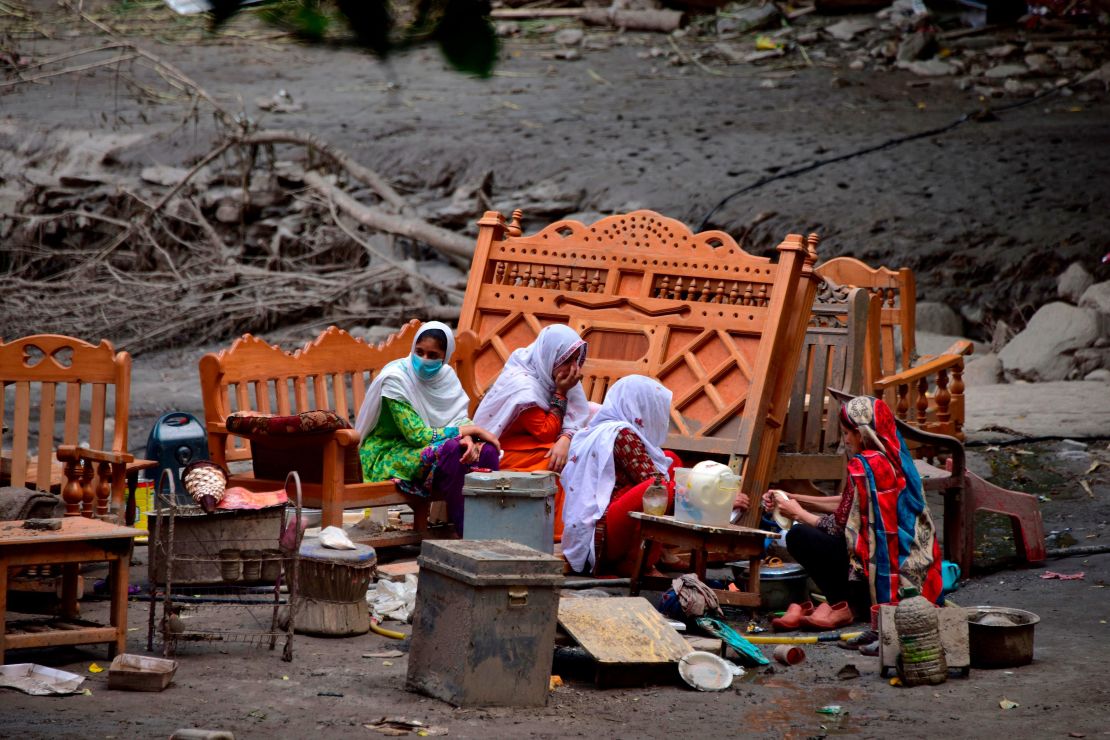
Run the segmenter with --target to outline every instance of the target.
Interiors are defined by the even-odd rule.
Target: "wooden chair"
[[[57,335],[35,335],[0,344],[0,414],[7,418],[8,386],[12,386],[11,434],[0,437],[0,484],[59,493],[64,500],[67,516],[105,516],[110,512],[122,517],[130,479],[132,490],[139,470],[157,465],[155,461],[137,460],[127,452],[131,358],[127,352],[116,352],[106,339],[96,346],[74,338]],[[60,416],[62,446],[55,447]],[[87,413],[82,410],[83,403],[89,404]]]
[[[692,457],[728,456],[736,470],[743,469],[742,490],[755,500],[769,484],[816,288],[811,269],[816,257],[817,236],[788,235],[778,247],[778,262],[746,253],[726,232],[714,231],[693,234],[685,224],[648,210],[606,217],[591,225],[561,220],[532,235],[522,235],[518,210],[510,221],[490,210],[480,220],[477,246],[459,322],[460,331],[473,331],[478,341],[472,360],[459,371],[474,374],[465,381],[481,392],[489,387],[514,349],[529,344],[546,324],[566,323],[590,344],[582,384],[590,400],[600,402],[611,383],[631,373],[654,377],[674,392],[668,447]],[[752,506],[742,523],[749,527],[758,523],[759,508]]]
[[[825,390],[829,387],[844,389],[855,395],[861,394],[864,384],[864,355],[870,303],[868,291],[862,288],[840,288],[823,281],[819,286],[812,310],[790,398],[786,421],[771,479],[792,490],[803,486],[808,493],[819,494],[810,482],[817,480],[843,481],[846,470],[844,457],[840,447],[841,434],[837,416],[839,402]]]
[[[393,483],[364,483],[358,454],[359,436],[354,429],[280,437],[229,433],[226,422],[229,415],[238,412],[285,415],[319,409],[335,410],[343,418],[353,419],[375,374],[387,363],[407,355],[420,322],[414,320],[384,342],[373,346],[333,326],[300,349],[290,353],[248,334],[236,340],[228,349],[202,356],[199,367],[211,459],[223,465],[251,461],[251,471],[233,471],[229,483],[258,491],[281,488],[289,471],[297,469],[302,481],[304,506],[322,508],[322,526],[341,526],[343,508],[408,504],[414,511],[414,530],[361,541],[377,546],[418,543],[427,533],[429,501],[401,493]],[[455,358],[466,357],[473,346],[473,338],[459,336]]]
[[[865,361],[866,375],[865,385],[875,396],[884,398],[898,418],[929,432],[963,438],[964,408],[963,358],[973,351],[971,343],[965,340],[956,341],[942,355],[921,357],[916,353],[915,338],[916,287],[913,272],[907,268],[892,270],[885,267],[872,268],[852,257],[838,257],[815,267],[818,275],[836,285],[865,288],[873,297]]]

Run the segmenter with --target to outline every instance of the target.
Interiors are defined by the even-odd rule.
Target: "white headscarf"
[[[547,411],[550,407],[549,402],[556,389],[552,371],[577,353],[585,356],[585,343],[574,330],[564,325],[549,325],[541,330],[535,341],[531,345],[513,351],[505,366],[482,400],[475,414],[474,423],[500,436],[524,410],[535,406]],[[589,415],[589,405],[580,383],[570,389],[567,398],[567,410],[563,420],[563,430],[574,433],[586,426]]]
[[[413,369],[410,355],[387,364],[374,379],[363,400],[355,425],[361,440],[377,425],[380,416],[383,397],[408,403],[429,427],[459,426],[466,421],[469,400],[453,368],[448,364],[455,348],[453,332],[447,325],[437,321],[423,323],[413,340],[412,351],[425,333],[437,329],[445,333],[447,344],[443,365],[433,377],[427,380],[419,378]]]
[[[606,511],[614,491],[616,476],[613,448],[618,433],[623,429],[630,429],[640,437],[656,468],[663,476],[668,473],[671,463],[662,450],[669,427],[672,392],[654,380],[638,374],[622,378],[610,387],[601,408],[591,421],[588,429],[574,436],[571,443],[568,461],[561,476],[566,495],[564,511],[563,555],[575,570],[581,572],[588,562],[595,562],[594,533],[596,523]]]

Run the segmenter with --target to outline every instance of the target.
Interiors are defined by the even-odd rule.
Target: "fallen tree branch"
[[[412,278],[436,290],[461,299],[465,295],[463,291],[441,285],[436,281],[406,267],[401,263],[391,258],[368,242],[361,238],[344,224],[337,213],[334,199],[328,198],[328,204],[333,220],[347,236],[376,257],[408,275]]]
[[[355,179],[372,188],[381,198],[392,206],[399,212],[404,212],[408,205],[402,196],[379,174],[355,161],[347,154],[313,134],[307,132],[284,130],[271,130],[251,133],[238,138],[240,143],[253,145],[283,143],[304,145],[325,156],[349,172]]]
[[[316,172],[306,172],[304,176],[305,183],[322,195],[331,200],[342,210],[357,221],[367,227],[400,235],[422,242],[449,256],[463,259],[469,262],[473,257],[474,246],[469,238],[429,223],[421,219],[388,213],[380,209],[360,203],[345,192],[329,183]]]

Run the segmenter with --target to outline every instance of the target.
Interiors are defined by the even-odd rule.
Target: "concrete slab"
[[[1057,382],[1005,384],[967,388],[965,392],[966,432],[968,440],[990,442],[1011,439],[1016,435],[1059,437],[1110,437],[1110,388],[1106,383],[1095,381],[1055,381]]]

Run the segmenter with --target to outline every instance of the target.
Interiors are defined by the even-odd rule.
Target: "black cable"
[[[698,229],[699,233],[706,230],[712,217],[727,203],[736,196],[752,191],[777,180],[791,178],[818,169],[827,165],[855,158],[886,149],[919,139],[946,133],[973,119],[986,120],[989,116],[1029,105],[1076,83],[1070,82],[1041,92],[1028,99],[1019,101],[996,108],[988,108],[972,113],[965,113],[955,120],[943,126],[912,134],[887,140],[880,144],[867,147],[850,153],[815,161],[797,168],[765,177],[726,196],[715,205],[704,217]]]

